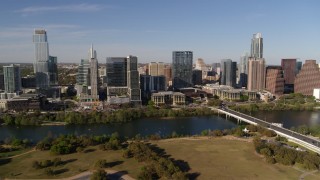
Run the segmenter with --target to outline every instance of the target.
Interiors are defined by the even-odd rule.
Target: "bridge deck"
[[[309,137],[305,135],[301,134],[285,128],[276,126],[271,123],[262,120],[245,114],[229,109],[225,108],[223,109],[218,109],[218,111],[231,116],[235,118],[245,119],[247,121],[246,122],[257,125],[274,130],[277,134],[284,135],[288,137],[289,138],[296,139],[302,143],[299,143],[299,144],[309,149],[319,153],[320,151],[320,142],[319,140],[314,138],[315,137]]]

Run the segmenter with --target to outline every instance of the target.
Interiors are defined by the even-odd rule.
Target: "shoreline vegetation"
[[[50,112],[44,114],[39,112],[31,113],[27,113],[23,112],[15,114],[5,114],[1,116],[0,120],[0,124],[5,125],[14,125],[18,126],[29,125],[33,126],[46,125],[57,125],[80,124],[98,124],[119,123],[123,123],[133,121],[137,119],[144,118],[164,118],[168,119],[178,117],[205,116],[213,115],[217,114],[217,113],[208,108],[187,108],[171,109],[147,107],[148,108],[140,108],[120,109],[115,111],[103,112],[94,111],[86,112],[68,112],[48,113]]]

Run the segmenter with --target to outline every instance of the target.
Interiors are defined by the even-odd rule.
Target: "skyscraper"
[[[282,95],[284,91],[284,82],[283,71],[281,66],[268,66],[266,69],[266,90],[267,90],[273,94],[278,95]]]
[[[46,31],[42,29],[40,29],[34,31],[33,40],[34,45],[35,43],[35,56],[34,71],[36,76],[36,80],[37,88],[46,89],[49,87],[50,80],[48,68],[49,55],[49,51],[47,37]]]
[[[127,86],[127,58],[125,57],[108,57],[107,60],[106,68],[106,72],[107,86],[122,87]]]
[[[294,84],[294,81],[296,73],[296,69],[297,59],[282,59],[281,62],[281,66],[284,72],[285,84]]]
[[[254,58],[250,57],[248,60],[248,90],[252,91],[255,90],[257,91],[262,90],[265,88],[265,74],[266,76],[265,60],[262,58]]]
[[[248,53],[244,53],[246,54],[243,54],[240,58],[239,72],[239,87],[247,87],[248,73],[248,60],[249,56]]]
[[[130,101],[135,104],[140,104],[141,102],[141,92],[139,84],[139,79],[138,64],[138,60],[136,56],[131,56],[131,55],[127,57],[127,78],[128,94],[130,98]]]
[[[237,86],[236,85],[236,77],[237,63],[232,61],[231,59],[224,59],[222,60],[221,61],[221,74],[220,79],[221,85],[227,85],[233,87]]]
[[[139,74],[137,66],[137,57],[135,56],[129,56],[127,57],[108,57],[107,60],[106,71],[107,71],[106,75],[107,83],[108,88],[118,89],[119,94],[120,93],[124,92],[125,88],[131,102],[135,104],[140,104],[141,102],[141,95],[139,83]],[[111,93],[108,92],[110,96]]]
[[[21,80],[20,65],[12,64],[8,66],[3,66],[4,80],[4,85],[6,94],[7,93],[15,93],[20,91],[21,89]]]
[[[192,86],[192,75],[193,57],[193,53],[190,51],[173,51],[172,62],[173,89],[176,90],[183,88]]]
[[[255,33],[257,34],[253,34],[253,37],[251,41],[251,57],[258,58],[263,58],[263,41],[262,34],[260,33]]]
[[[58,72],[57,61],[57,57],[51,56],[49,56],[48,67],[49,77],[50,83],[49,81],[50,86],[57,86],[58,84]]]
[[[306,60],[302,67],[301,71],[297,75],[294,81],[294,92],[297,93],[301,93],[304,95],[309,95],[309,96],[313,95],[313,90],[317,88],[320,88],[320,72],[318,64],[317,65],[316,60]]]
[[[89,54],[90,72],[90,79],[91,97],[92,99],[97,100],[99,99],[98,92],[99,83],[98,76],[98,63],[96,51],[93,49],[93,45],[91,45],[91,48],[89,50]]]

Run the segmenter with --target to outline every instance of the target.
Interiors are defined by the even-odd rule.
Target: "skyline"
[[[93,42],[97,54],[97,58],[100,63],[106,63],[106,57],[119,57],[133,55],[138,57],[141,64],[153,61],[172,63],[172,51],[193,51],[194,59],[201,58],[208,64],[219,62],[223,59],[230,59],[239,62],[241,55],[245,52],[250,52],[251,39],[254,34],[260,32],[264,40],[264,56],[267,64],[279,65],[282,58],[299,58],[303,62],[307,59],[316,59],[319,63],[320,55],[320,39],[319,24],[315,23],[320,15],[320,2],[313,0],[303,2],[286,0],[279,2],[274,0],[266,2],[254,0],[242,1],[231,0],[227,1],[184,1],[180,0],[172,1],[167,0],[159,2],[140,1],[136,2],[128,1],[81,1],[70,0],[66,2],[61,0],[55,1],[12,1],[2,1],[0,21],[0,62],[32,63],[35,61],[32,37],[34,29],[43,28],[47,30],[50,54],[58,57],[58,63],[79,63],[81,59],[86,58],[88,50]]]

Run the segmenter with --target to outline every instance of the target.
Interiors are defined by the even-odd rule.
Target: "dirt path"
[[[19,154],[9,157],[5,157],[2,159],[10,159],[25,155],[35,151],[37,150],[34,148],[32,150]]]
[[[313,170],[315,171],[307,171],[300,175],[299,180],[304,180],[305,177],[309,175],[313,175],[315,173],[319,171],[317,170]]]

